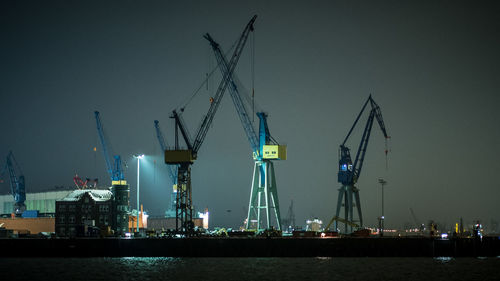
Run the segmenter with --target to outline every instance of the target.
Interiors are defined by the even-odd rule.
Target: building
[[[26,199],[25,204],[27,210],[38,210],[42,216],[51,216],[55,215],[55,202],[67,196],[73,191],[69,189],[67,190],[59,190],[43,192],[26,193]],[[0,195],[0,216],[6,217],[10,217],[11,213],[13,213],[14,207],[14,197],[10,194],[6,194],[4,195]]]
[[[80,236],[96,236],[106,232],[110,232],[116,229],[117,221],[115,217],[116,212],[113,193],[109,190],[88,189],[86,190],[75,190],[63,199],[56,202],[56,210],[55,231],[58,236],[67,236],[71,237]]]

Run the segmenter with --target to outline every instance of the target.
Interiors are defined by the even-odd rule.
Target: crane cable
[[[207,73],[205,78],[199,86],[192,94],[187,100],[185,103],[182,103],[174,109],[179,109],[181,113],[184,112],[185,108],[191,103],[194,98],[200,91],[208,82],[209,79],[219,67],[219,63],[217,63],[217,65],[208,73]],[[239,40],[239,37],[232,45],[230,49],[226,52],[226,56],[234,49],[236,45]]]
[[[252,122],[254,122],[255,112],[255,99],[254,101],[255,95],[255,49],[255,29],[253,33],[252,31],[252,37],[251,56],[251,71],[252,91]]]

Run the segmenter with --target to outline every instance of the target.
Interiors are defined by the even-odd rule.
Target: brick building
[[[113,194],[110,190],[105,190],[89,189],[87,190],[75,190],[66,197],[56,202],[56,208],[55,231],[58,236],[67,236],[71,237],[80,236],[96,236],[104,232],[108,232],[115,228],[116,223],[115,216]]]

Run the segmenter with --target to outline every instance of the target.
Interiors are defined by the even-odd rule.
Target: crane
[[[95,115],[97,130],[101,143],[103,150],[103,154],[106,164],[107,171],[110,176],[113,185],[126,185],[126,181],[125,181],[122,167],[120,155],[113,155],[114,163],[111,162],[111,156],[110,152],[108,148],[108,143],[105,137],[103,126],[101,120],[99,111],[94,111]]]
[[[167,165],[169,176],[173,185],[172,193],[171,194],[170,205],[169,210],[175,209],[175,204],[177,189],[177,173],[178,165]],[[159,121],[155,119],[154,124],[156,133],[158,141],[159,141],[160,147],[163,152],[167,150],[168,147],[165,139],[159,125]]]
[[[14,198],[15,203],[14,204],[14,212],[17,216],[21,214],[26,210],[25,199],[26,201],[25,184],[25,178],[20,167],[17,162],[14,156],[12,151],[10,151],[6,158],[6,165],[4,170],[2,174],[4,174],[6,170],[9,174],[11,193]]]
[[[353,212],[353,195],[356,203],[359,222],[359,226],[363,226],[362,214],[359,193],[359,189],[354,186],[360,177],[374,119],[376,119],[387,142],[388,137],[380,108],[375,102],[370,94],[355,121],[341,145],[339,149],[339,163],[338,182],[342,184],[342,186],[339,191],[336,213],[335,217],[339,217],[343,199],[344,201],[344,220],[350,223],[344,223],[346,232],[348,232],[348,225],[352,227],[352,223],[354,223]],[[350,150],[346,145],[346,143],[358,122],[361,116],[368,104],[370,104],[371,108],[355,158],[354,163],[351,158]],[[386,145],[385,155],[387,155],[388,150]],[[336,230],[338,218],[336,221]]]
[[[190,235],[194,227],[192,219],[193,208],[192,203],[191,176],[191,166],[197,158],[197,154],[207,134],[225,91],[230,81],[230,76],[234,70],[245,45],[250,32],[253,31],[253,25],[257,16],[254,16],[247,24],[238,41],[229,63],[229,75],[224,75],[218,87],[214,97],[210,99],[211,104],[207,114],[205,115],[193,141],[192,141],[182,118],[174,109],[171,116],[175,123],[175,144],[174,149],[165,149],[165,163],[172,165],[178,165],[177,180],[178,185],[176,203],[176,231]],[[179,130],[187,148],[181,150],[179,142]],[[182,107],[181,113],[185,111]]]
[[[230,80],[229,90],[230,94],[252,150],[253,158],[255,162],[247,219],[246,228],[251,229],[262,230],[261,223],[261,212],[263,209],[267,223],[267,229],[271,229],[271,216],[270,212],[273,208],[278,230],[281,230],[281,220],[274,169],[273,160],[286,160],[286,146],[278,144],[271,136],[267,122],[267,114],[263,112],[257,112],[256,114],[259,118],[259,134],[258,137],[243,102],[237,86],[233,78],[235,75],[230,72],[229,64],[220,48],[220,45],[207,33],[204,37],[210,42],[216,58],[220,70],[223,76],[228,76]],[[251,225],[255,223],[255,228]]]

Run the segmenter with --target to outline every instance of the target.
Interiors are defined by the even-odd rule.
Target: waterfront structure
[[[114,220],[115,209],[114,207],[113,192],[109,190],[104,190],[90,189],[88,190],[75,190],[66,197],[56,202],[56,213],[55,230],[57,235],[73,237],[78,236],[96,236],[103,232],[117,229],[117,226],[121,227],[121,217]],[[126,219],[126,228],[128,225],[128,216]]]
[[[68,196],[73,190],[56,190],[52,191],[40,192],[26,193],[26,197],[25,204],[27,210],[38,210],[39,214],[43,216],[54,216],[56,211],[55,210],[56,201]],[[5,195],[0,195],[0,216],[6,217],[10,217],[13,211],[15,202],[11,194],[7,194]]]

